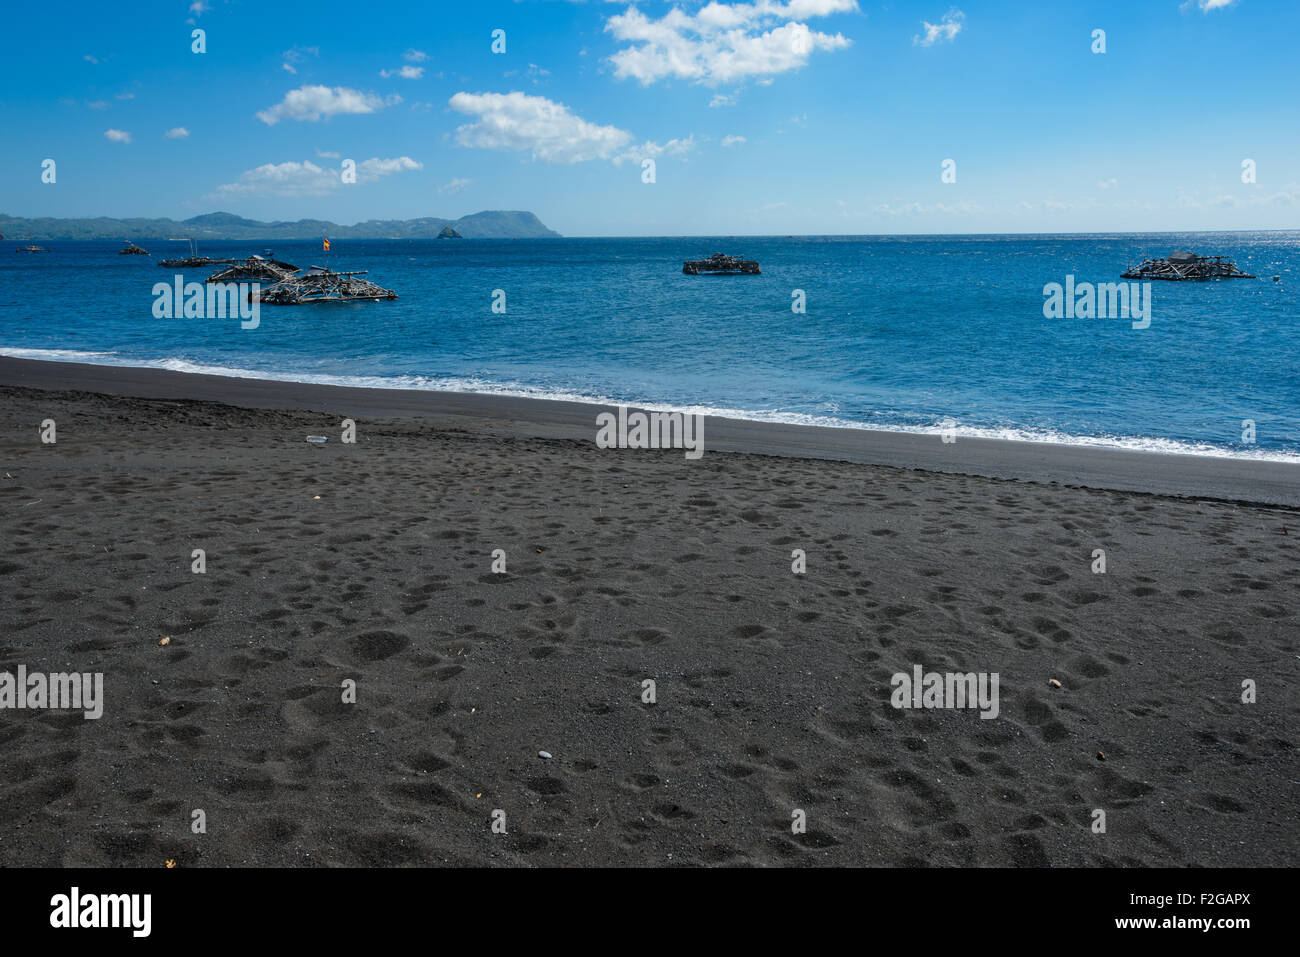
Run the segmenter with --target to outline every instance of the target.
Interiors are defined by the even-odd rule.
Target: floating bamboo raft
[[[255,255],[243,260],[226,260],[232,265],[213,274],[205,281],[209,283],[242,282],[266,282],[277,283],[290,278],[298,271],[298,267],[282,262]]]
[[[758,261],[748,260],[719,253],[715,253],[707,259],[690,261],[684,261],[682,273],[693,275],[697,275],[701,273],[722,274],[737,274],[756,275],[761,273]]]
[[[234,263],[238,260],[228,259],[219,259],[203,256],[194,256],[182,259],[159,260],[158,265],[162,267],[173,268],[199,268],[214,265]]]
[[[1239,270],[1231,259],[1222,256],[1202,257],[1190,252],[1176,251],[1166,259],[1149,259],[1123,273],[1121,278],[1174,281],[1231,278],[1257,278]]]
[[[126,242],[123,249],[119,250],[119,255],[150,255],[146,250],[130,242]]]
[[[367,271],[335,272],[316,266],[300,275],[286,277],[261,292],[260,301],[268,304],[291,305],[324,301],[393,300],[399,298],[394,291],[382,288],[366,280],[358,278],[367,275]]]

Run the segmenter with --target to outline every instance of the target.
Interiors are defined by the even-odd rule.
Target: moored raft
[[[158,261],[159,266],[170,268],[199,268],[208,266],[232,263],[237,261],[230,259],[218,259],[205,256],[194,256],[181,259],[173,259]]]
[[[301,274],[287,277],[260,292],[260,302],[279,305],[293,305],[311,302],[373,300],[394,300],[398,298],[396,292],[381,287],[367,280],[359,278],[368,275],[366,271],[335,272],[319,266],[314,266]]]
[[[719,253],[715,253],[707,259],[683,261],[683,274],[696,275],[703,273],[726,275],[731,274],[757,275],[761,273],[758,261],[744,259]]]
[[[277,283],[293,276],[298,270],[297,266],[256,255],[243,260],[225,260],[230,264],[228,268],[217,271],[205,281],[211,283],[240,282],[266,282]]]
[[[1203,257],[1191,252],[1175,251],[1165,259],[1149,259],[1123,273],[1121,278],[1130,279],[1163,280],[1173,281],[1230,278],[1257,278],[1238,269],[1231,259],[1221,256]]]

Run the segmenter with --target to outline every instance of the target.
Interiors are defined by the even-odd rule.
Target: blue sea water
[[[720,412],[746,418],[928,432],[950,417],[963,434],[1300,461],[1300,231],[1296,232],[1122,235],[335,241],[327,263],[334,269],[369,269],[369,279],[400,294],[398,301],[262,307],[259,328],[245,331],[236,319],[156,319],[152,286],[175,275],[157,260],[188,255],[186,243],[139,240],[153,256],[117,256],[117,242],[42,242],[50,253],[14,253],[14,241],[0,242],[0,354],[315,382],[587,399]],[[1259,279],[1152,284],[1151,327],[1137,330],[1124,319],[1044,319],[1045,283],[1116,281],[1127,266],[1177,249],[1229,256]],[[199,252],[217,258],[266,252],[302,267],[327,262],[318,240],[307,242],[205,242]],[[718,250],[760,260],[762,276],[685,276],[680,263]],[[795,289],[806,293],[806,314],[791,311]],[[1242,442],[1243,419],[1255,422],[1256,442]],[[492,312],[494,290],[504,290],[506,313]],[[186,280],[201,281],[213,270],[186,270]]]

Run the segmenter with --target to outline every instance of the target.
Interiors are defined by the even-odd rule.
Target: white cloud
[[[109,105],[106,101],[100,100],[95,101],[88,101],[86,105],[89,108],[99,110],[107,109]]]
[[[599,159],[609,160],[616,164],[663,156],[683,155],[695,147],[693,136],[682,139],[674,138],[663,144],[650,141],[634,147],[632,133],[613,126],[603,126],[588,122],[570,111],[568,107],[543,97],[513,91],[507,94],[459,92],[450,99],[449,105],[459,112],[476,115],[476,119],[457,128],[457,141],[465,147],[529,152],[534,160],[555,164],[569,164]]]
[[[274,196],[291,196],[322,195],[344,186],[339,169],[323,168],[309,161],[299,162],[291,161],[277,164],[265,164],[242,173],[237,182],[221,185],[215,191],[216,196],[233,197],[253,195]],[[357,164],[357,184],[374,182],[385,176],[404,171],[423,169],[422,164],[404,156],[390,159],[372,158]]]
[[[403,58],[410,62],[417,63],[426,61],[428,57],[427,53],[413,48],[404,51]]]
[[[464,178],[453,178],[451,181],[439,187],[437,191],[441,195],[451,195],[459,192],[472,183],[472,180]]]
[[[732,106],[736,104],[738,100],[737,94],[727,94],[715,93],[708,104],[712,108],[716,108],[726,106]]]
[[[115,95],[115,98],[119,100],[132,100],[136,97],[134,93],[126,92],[128,93],[120,93]]]
[[[357,165],[357,183],[373,182],[383,177],[397,173],[422,169],[424,164],[405,156],[395,158],[385,159],[373,158],[365,160]]]
[[[692,15],[676,7],[659,19],[648,18],[633,6],[607,20],[604,28],[618,40],[630,44],[608,58],[618,78],[633,78],[645,86],[664,78],[677,77],[712,86],[754,78],[766,78],[805,66],[813,51],[843,49],[851,44],[843,35],[817,32],[798,20],[858,10],[856,0],[791,0],[787,3],[763,0],[747,3],[721,3],[713,0]]]
[[[115,129],[109,129],[105,131],[104,136],[112,142],[123,143],[129,143],[132,141],[131,134],[126,131]]]
[[[518,91],[505,94],[460,92],[451,97],[449,105],[458,112],[478,116],[474,121],[457,128],[457,141],[463,146],[488,149],[531,152],[533,159],[549,163],[574,163],[597,159],[611,159],[632,141],[632,134],[612,126],[602,126],[588,122],[569,111],[568,107],[539,96],[530,96]]]
[[[1194,5],[1198,7],[1204,14],[1214,10],[1227,8],[1235,4],[1236,0],[1187,0],[1182,5],[1180,9],[1184,11],[1189,9]]]
[[[365,93],[343,87],[332,88],[321,85],[299,87],[288,92],[279,104],[258,112],[255,116],[268,125],[273,125],[283,119],[291,119],[314,122],[340,114],[368,114],[400,101],[400,97],[393,95],[384,100],[375,94]]]
[[[674,138],[663,144],[658,144],[651,141],[647,141],[638,147],[633,147],[612,158],[614,165],[620,165],[624,162],[631,162],[638,163],[645,159],[656,159],[662,156],[675,156],[682,155],[693,150],[695,145],[693,135],[683,139]]]
[[[962,11],[954,7],[945,14],[939,24],[934,24],[927,21],[922,21],[925,31],[924,35],[918,35],[913,37],[913,44],[928,47],[938,43],[953,41],[962,28],[965,16]]]
[[[92,64],[98,64],[99,60],[95,56],[88,54],[83,55],[83,60]]]
[[[1118,184],[1117,179],[1112,177],[1110,179],[1099,181],[1098,185],[1102,190],[1116,187]]]
[[[198,17],[211,9],[209,4],[203,0],[194,0],[189,6],[188,10],[193,17]]]
[[[735,145],[743,144],[747,141],[744,136],[736,135],[727,135],[722,139],[721,144],[724,147],[729,147]]]
[[[316,152],[317,157],[327,159],[339,159],[341,155],[340,153],[333,151],[325,151],[317,149]]]
[[[396,76],[407,79],[418,79],[422,77],[424,73],[424,68],[407,64],[401,67],[397,70],[381,70],[380,75],[385,78]]]
[[[164,134],[164,138],[175,139],[181,139],[186,138],[190,135],[188,130],[184,127],[177,127],[169,130]]]

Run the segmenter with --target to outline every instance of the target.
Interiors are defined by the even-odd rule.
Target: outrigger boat
[[[696,275],[703,273],[722,275],[733,275],[737,274],[752,275],[757,275],[761,273],[759,262],[752,260],[747,260],[719,253],[715,253],[706,260],[683,261],[683,274]]]

